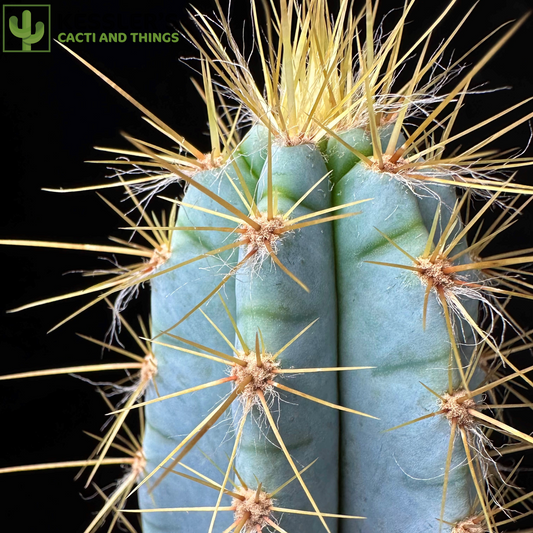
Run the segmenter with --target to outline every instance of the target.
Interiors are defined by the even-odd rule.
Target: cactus
[[[127,477],[106,496],[107,503],[85,529],[92,532],[109,516],[108,523],[133,528],[135,504],[124,510],[129,492],[138,492],[144,533],[179,531],[398,532],[448,531],[458,533],[513,530],[498,513],[511,504],[527,514],[528,507],[516,501],[530,496],[513,485],[517,468],[501,468],[492,445],[506,452],[531,446],[533,438],[509,425],[504,407],[488,416],[485,405],[500,405],[509,393],[526,406],[530,376],[516,364],[514,353],[528,349],[529,333],[507,313],[507,295],[531,299],[527,278],[514,278],[515,269],[532,261],[529,251],[492,256],[483,252],[486,245],[515,222],[531,189],[514,181],[495,180],[499,171],[529,165],[529,159],[494,155],[480,141],[447,156],[442,155],[463,130],[454,127],[472,84],[472,78],[519,28],[523,20],[501,31],[478,62],[448,82],[449,70],[432,72],[437,57],[448,52],[449,40],[441,43],[435,56],[428,53],[430,30],[417,43],[419,53],[406,84],[395,86],[395,77],[413,51],[403,50],[402,38],[410,7],[406,5],[395,28],[375,46],[376,14],[370,1],[359,20],[343,2],[333,27],[321,1],[308,1],[298,20],[296,7],[283,3],[270,19],[279,22],[280,49],[271,57],[266,41],[258,40],[267,89],[255,81],[225,18],[219,11],[226,47],[207,18],[196,17],[204,40],[187,33],[202,53],[203,92],[210,124],[211,153],[204,155],[120,89],[160,129],[189,153],[189,158],[127,136],[135,148],[117,152],[150,164],[142,178],[122,172],[112,186],[123,188],[133,212],[105,201],[137,235],[132,244],[124,239],[110,245],[4,240],[2,244],[77,249],[134,256],[130,264],[102,282],[66,297],[86,296],[84,305],[60,323],[109,303],[114,325],[107,340],[88,339],[130,360],[107,359],[97,368],[83,364],[60,371],[129,370],[126,400],[106,399],[113,419],[91,459],[62,465],[90,467],[89,482],[96,480],[104,466],[121,461],[129,467]],[[141,284],[152,286],[152,330],[140,327],[142,351],[135,354],[120,347],[126,333],[138,339],[124,306]],[[231,118],[217,115],[213,73],[226,85],[242,108]],[[134,192],[139,185],[172,205],[170,215],[152,215]],[[143,447],[127,425],[144,408]],[[239,139],[235,128],[242,112],[256,125]],[[470,213],[470,201],[480,190],[487,196],[477,214]],[[502,210],[494,225],[482,226],[481,217],[496,207]],[[184,196],[160,189],[179,180],[187,185]],[[518,334],[503,344],[496,329],[504,324]],[[367,44],[355,38],[356,25],[366,26]],[[527,114],[512,124],[513,128],[532,118]]]
[[[29,10],[24,10],[22,14],[22,23],[19,28],[19,24],[18,17],[14,16],[10,17],[9,22],[9,28],[12,34],[16,37],[22,39],[22,51],[31,51],[31,45],[37,43],[42,39],[45,30],[43,22],[39,21],[36,24],[35,28],[36,32],[32,34],[31,13]]]

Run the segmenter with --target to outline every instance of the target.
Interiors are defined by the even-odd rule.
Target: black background
[[[101,166],[82,163],[102,156],[91,147],[96,145],[128,148],[120,130],[169,148],[170,142],[140,119],[140,113],[54,42],[50,54],[1,54],[3,134],[1,145],[1,238],[12,238],[107,244],[106,235],[120,235],[118,218],[92,193],[61,195],[40,191],[41,187],[69,187],[102,182],[108,172]],[[101,356],[100,350],[75,335],[76,331],[102,339],[109,325],[109,313],[101,306],[90,310],[50,335],[45,332],[81,304],[72,300],[13,314],[4,314],[3,310],[86,286],[77,274],[63,275],[68,271],[103,267],[95,254],[54,250],[1,247],[0,338],[1,373],[93,363]],[[95,443],[81,431],[99,432],[106,408],[92,386],[68,376],[0,383],[2,419],[0,466],[81,459],[89,455]],[[195,73],[179,58],[198,55],[184,38],[178,43],[163,44],[151,43],[76,43],[71,47],[202,150],[209,149],[204,107],[189,79]],[[2,530],[82,533],[101,504],[99,497],[83,500],[95,492],[72,480],[75,470],[4,475],[0,479],[2,509]],[[511,90],[470,97],[461,115],[457,131],[533,94],[531,39],[533,20],[529,20],[514,38],[474,80],[486,89],[512,86]],[[152,2],[138,8],[129,2],[63,2],[52,2],[52,33],[85,31],[91,15],[115,17],[118,25],[101,31],[135,31],[134,24],[145,25],[146,31],[164,33],[185,24],[192,29],[185,2]],[[498,25],[526,13],[529,3],[525,0],[503,2],[482,1],[455,41],[456,58]],[[502,236],[492,250],[508,250],[532,245],[532,219],[531,208],[508,235]],[[411,43],[443,7],[438,2],[419,1],[409,18],[407,39]],[[435,34],[433,44],[448,36],[474,2],[460,0]],[[497,143],[501,149],[527,145],[530,132],[525,124]],[[233,4],[234,31],[238,35],[250,8],[247,2]],[[533,326],[530,305],[513,304],[514,313],[524,325]],[[101,487],[122,475],[119,468],[108,468],[96,479]],[[127,316],[148,312],[147,289]],[[513,411],[512,421],[526,430],[530,410]],[[533,170],[522,169],[519,181],[533,185]],[[381,12],[400,5],[400,0],[382,1]],[[205,12],[212,12],[214,6],[205,0],[194,4]],[[533,484],[527,471],[521,477],[521,485]],[[118,203],[120,193],[106,195]],[[482,138],[476,133],[469,144]],[[489,131],[508,122],[507,118]],[[529,354],[521,363],[529,364]]]

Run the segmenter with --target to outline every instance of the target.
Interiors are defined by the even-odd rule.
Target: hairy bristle
[[[462,521],[455,525],[453,529],[452,528],[452,533],[485,533],[488,531],[480,522],[478,517],[471,517]]]
[[[453,274],[446,274],[443,270],[452,265],[445,257],[437,256],[435,259],[420,257],[417,260],[416,266],[418,275],[422,282],[427,285],[429,284],[437,290],[441,288],[445,290],[454,288],[454,279]]]
[[[247,225],[241,227],[246,230],[244,237],[248,242],[248,251],[256,250],[260,261],[270,255],[267,246],[268,243],[275,254],[278,242],[281,236],[278,230],[283,229],[286,223],[282,216],[276,216],[269,220],[266,213],[262,213],[257,216],[251,216],[252,219],[260,225],[259,230]]]
[[[444,415],[450,422],[455,421],[459,427],[470,428],[475,425],[475,418],[469,413],[469,409],[475,409],[476,403],[473,399],[467,398],[465,400],[465,390],[458,390],[450,394],[446,393],[442,395],[442,400],[440,400],[440,408]]]
[[[267,520],[271,514],[271,508],[273,505],[273,499],[262,490],[258,491],[250,489],[239,488],[239,493],[244,499],[234,498],[232,504],[235,509],[234,514],[235,521],[243,520],[244,516],[249,514],[249,518],[246,522],[242,531],[247,532],[257,531],[256,526],[262,528],[268,525]]]
[[[245,387],[240,396],[245,405],[249,405],[258,404],[257,393],[260,390],[266,393],[272,392],[273,387],[269,382],[275,379],[276,373],[275,372],[279,366],[278,362],[272,361],[270,355],[263,355],[259,357],[260,365],[256,353],[253,351],[247,354],[241,353],[238,358],[247,362],[246,366],[238,365],[234,365],[230,374],[236,378],[236,387],[248,377],[252,378],[251,382]]]

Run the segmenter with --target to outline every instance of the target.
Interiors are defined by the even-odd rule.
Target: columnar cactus
[[[483,250],[517,219],[533,189],[510,178],[516,168],[530,165],[530,159],[496,152],[491,143],[533,116],[527,114],[478,143],[469,144],[467,135],[513,112],[522,102],[468,130],[455,127],[476,75],[524,23],[524,18],[500,30],[478,61],[462,71],[453,60],[446,70],[438,67],[449,54],[453,35],[430,54],[431,34],[442,14],[413,45],[402,43],[413,2],[404,5],[396,25],[378,41],[377,6],[368,0],[359,13],[343,0],[333,21],[323,0],[306,0],[301,6],[283,1],[266,15],[266,31],[260,30],[259,6],[253,3],[252,18],[263,79],[256,80],[222,10],[217,25],[199,12],[195,17],[201,36],[185,31],[200,53],[212,151],[205,155],[121,89],[117,89],[180,147],[179,153],[125,135],[135,148],[116,152],[133,159],[135,171],[119,171],[111,187],[124,187],[132,212],[110,205],[136,235],[133,240],[116,239],[112,246],[3,240],[2,244],[89,250],[135,257],[127,267],[113,265],[110,278],[79,291],[24,307],[87,295],[89,300],[61,324],[96,306],[110,306],[114,323],[107,341],[91,341],[128,358],[128,362],[102,362],[97,365],[3,377],[7,379],[50,373],[81,373],[127,369],[125,400],[106,399],[113,418],[90,460],[54,466],[87,466],[91,483],[105,464],[129,464],[128,473],[84,531],[91,533],[105,522],[133,530],[132,513],[141,513],[143,533],[206,532],[422,532],[478,533],[515,530],[505,515],[528,511],[530,495],[513,484],[518,467],[503,465],[497,457],[532,448],[533,437],[509,425],[504,405],[522,403],[527,409],[531,364],[520,370],[514,354],[529,348],[530,334],[508,313],[508,298],[532,299],[527,270],[517,270],[533,261],[532,249],[489,255]],[[151,285],[151,330],[142,324],[138,333],[123,312],[141,284]],[[156,194],[170,207],[169,214],[155,215],[145,206]],[[119,345],[126,331],[140,342],[137,355]],[[134,413],[141,413],[142,443],[127,426]],[[482,216],[496,207],[502,211],[494,223],[483,227]],[[236,111],[217,110],[229,97],[238,103]],[[469,209],[474,197],[485,202],[475,214]],[[499,332],[507,327],[517,334],[504,342]],[[139,507],[125,502],[132,491],[138,495]],[[412,69],[403,86],[397,79],[406,67]],[[162,189],[180,182],[185,194]],[[252,127],[239,129],[243,116]],[[443,17],[454,5],[442,6]]]

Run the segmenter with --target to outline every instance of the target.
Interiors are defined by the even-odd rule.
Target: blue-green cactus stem
[[[170,328],[179,321],[219,284],[224,275],[229,273],[235,253],[230,250],[216,256],[208,257],[153,279],[152,286],[152,315],[154,336]],[[229,383],[147,406],[144,448],[147,461],[147,472],[151,472],[214,408],[231,390]],[[150,388],[147,400],[227,377],[225,365],[154,343],[158,371],[155,380],[157,390]],[[194,507],[215,505],[217,497],[216,491],[170,473],[150,495],[142,489],[140,499],[142,508]],[[201,440],[198,446],[185,457],[184,463],[203,473],[216,479],[220,475],[201,452],[205,452],[216,464],[225,465],[233,444],[231,417],[228,413]],[[160,269],[166,269],[234,241],[235,235],[223,232],[183,230],[174,232],[172,243],[172,257]],[[143,518],[143,533],[185,533],[208,530],[211,518],[209,513],[144,513]],[[198,311],[171,331],[172,334],[222,352],[227,352],[228,347],[220,335]],[[239,209],[245,210],[242,201],[229,180],[242,190],[235,168],[230,162],[225,168],[195,174],[194,179]],[[198,210],[181,206],[178,215],[177,227],[202,227],[237,226],[233,222]],[[228,338],[235,332],[219,298],[214,298],[204,308],[207,314]],[[216,202],[191,185],[183,201],[192,205],[217,211],[223,211]],[[245,157],[237,153],[235,160],[249,189],[254,192],[257,182]],[[225,298],[230,311],[235,314],[234,279],[230,278],[225,287]],[[216,525],[223,530],[233,521],[231,513],[220,513]],[[162,335],[157,341],[175,345],[181,344],[167,335]],[[147,484],[159,478],[157,473]]]
[[[278,357],[282,368],[332,367],[337,365],[335,273],[331,223],[325,223],[283,235],[277,246],[277,258],[310,289],[308,293],[267,257],[262,264],[250,265],[237,276],[236,290],[238,326],[248,346],[254,346],[256,333],[260,329],[267,352],[274,354],[316,319],[316,323]],[[281,390],[280,399],[272,398],[271,411],[280,433],[297,467],[301,469],[317,459],[316,463],[302,476],[320,511],[336,514],[338,489],[338,413],[334,410]],[[238,472],[250,486],[257,486],[256,478],[262,483],[265,491],[273,491],[295,475],[262,411],[255,406],[248,416],[236,461]],[[274,145],[272,159],[272,184],[279,214],[286,213],[327,171],[321,153],[311,145],[280,147]],[[337,403],[337,373],[299,374],[286,379],[276,378],[278,382],[333,403]],[[295,480],[276,496],[279,507],[314,511],[299,481]],[[291,218],[328,208],[331,204],[329,187],[324,181],[292,213]],[[284,514],[280,526],[292,533],[310,533],[326,531],[318,517]],[[257,201],[260,211],[266,213],[268,204],[267,167],[265,163],[257,192]],[[326,519],[332,532],[337,531],[336,519]],[[242,417],[242,409],[236,409],[235,416]]]
[[[327,145],[327,149],[325,153],[326,163],[329,170],[333,170],[331,178],[332,183],[335,183],[343,176],[361,159],[337,139],[333,137],[329,137]],[[372,142],[370,132],[361,128],[357,128],[337,135],[343,141],[365,156],[370,156],[372,153]]]
[[[360,157],[344,144],[348,145],[364,156],[371,156],[373,152],[372,141],[370,132],[362,128],[355,128],[339,134],[335,137],[329,137],[327,141],[327,147],[324,153],[327,168],[332,172],[330,179],[331,183],[335,184],[340,179],[356,164],[360,161]],[[380,128],[379,133],[382,145],[386,147],[392,134],[394,125],[390,124]],[[397,144],[400,145],[405,140],[401,134]]]
[[[419,207],[419,199],[394,176],[373,172],[360,162],[345,175],[338,178],[333,193],[333,202],[337,205],[367,197],[373,198],[361,216],[335,221],[335,236],[339,316],[339,353],[341,366],[358,365],[376,366],[371,377],[355,374],[340,378],[340,397],[343,404],[354,405],[379,417],[379,421],[357,418],[341,417],[341,510],[349,514],[363,514],[368,520],[345,523],[340,531],[372,533],[379,531],[394,533],[437,531],[443,493],[444,472],[450,437],[450,422],[443,416],[436,416],[389,432],[385,430],[439,410],[438,400],[420,382],[442,396],[449,388],[450,340],[442,306],[434,293],[430,294],[425,329],[423,319],[425,286],[414,271],[369,263],[373,261],[413,266],[409,259],[380,233],[378,229],[414,258],[424,253],[429,233]],[[456,444],[452,458],[443,520],[453,523],[465,517],[474,502],[474,487],[461,444]],[[458,370],[453,370],[453,387],[458,387],[460,380]],[[436,204],[428,208],[427,221],[433,218]]]

